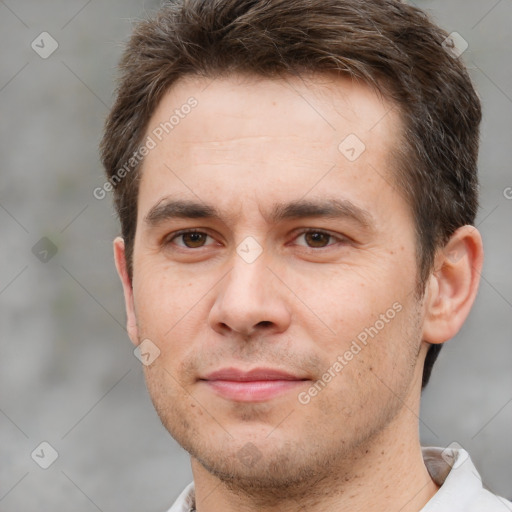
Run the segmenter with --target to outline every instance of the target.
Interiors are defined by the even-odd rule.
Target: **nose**
[[[283,332],[289,327],[291,320],[291,311],[287,302],[290,298],[286,293],[286,288],[282,283],[268,267],[266,259],[260,256],[255,262],[247,263],[235,253],[232,269],[216,288],[218,293],[209,315],[209,325],[217,332],[224,335],[235,332],[248,337],[264,332],[268,334]]]

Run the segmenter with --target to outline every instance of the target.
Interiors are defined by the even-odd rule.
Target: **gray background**
[[[99,202],[91,191],[104,183],[97,150],[105,115],[112,102],[115,65],[133,22],[158,6],[158,1],[122,0],[8,0],[0,1],[0,167],[0,234],[0,511],[70,510],[79,511],[164,511],[191,478],[188,457],[161,426],[146,394],[141,370],[125,331],[122,292],[113,263],[111,242],[118,229],[109,197]],[[459,32],[470,44],[464,55],[484,104],[481,159],[481,209],[478,223],[486,245],[486,259],[479,295],[471,315],[459,335],[444,347],[423,400],[421,431],[423,444],[446,446],[455,441],[469,450],[489,489],[512,498],[512,374],[512,239],[511,235],[512,185],[512,68],[510,64],[512,0],[416,1],[416,5],[427,9],[446,30]],[[43,470],[31,459],[31,452],[43,441],[50,442],[60,456],[49,469]],[[31,48],[31,43],[43,31],[49,32],[60,47],[45,60]],[[38,260],[31,249],[42,237],[48,237],[59,250],[47,263]]]

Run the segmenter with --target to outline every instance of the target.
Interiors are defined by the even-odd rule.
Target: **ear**
[[[139,346],[138,330],[134,306],[133,293],[133,288],[128,273],[127,268],[124,239],[120,237],[116,237],[113,243],[114,255],[115,263],[117,271],[122,283],[124,294],[126,314],[127,316],[127,332],[132,342],[135,346]]]
[[[429,279],[427,286],[425,306],[425,318],[423,332],[424,341],[434,344],[442,343],[454,337],[460,329],[467,317],[472,306],[477,293],[483,262],[483,248],[481,236],[477,229],[473,226],[466,225],[456,230],[445,246],[437,252],[435,261],[434,270]]]

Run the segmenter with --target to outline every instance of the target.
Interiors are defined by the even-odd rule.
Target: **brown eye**
[[[192,232],[185,234],[181,235],[183,241],[186,246],[190,248],[194,248],[201,247],[204,243],[207,237],[205,233]]]
[[[307,243],[310,247],[319,248],[329,245],[329,240],[333,237],[327,233],[316,231],[311,231],[303,234]]]
[[[168,244],[174,244],[180,247],[185,248],[191,249],[200,248],[206,245],[206,242],[209,237],[209,235],[203,232],[195,231],[183,231],[175,234],[172,238],[168,239]]]

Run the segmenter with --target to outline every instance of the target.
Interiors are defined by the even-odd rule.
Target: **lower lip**
[[[264,401],[275,397],[286,392],[297,389],[299,386],[303,385],[305,381],[301,380],[274,380],[252,381],[239,381],[214,380],[210,381],[204,381],[210,388],[222,397],[232,400],[244,402],[249,402]]]

